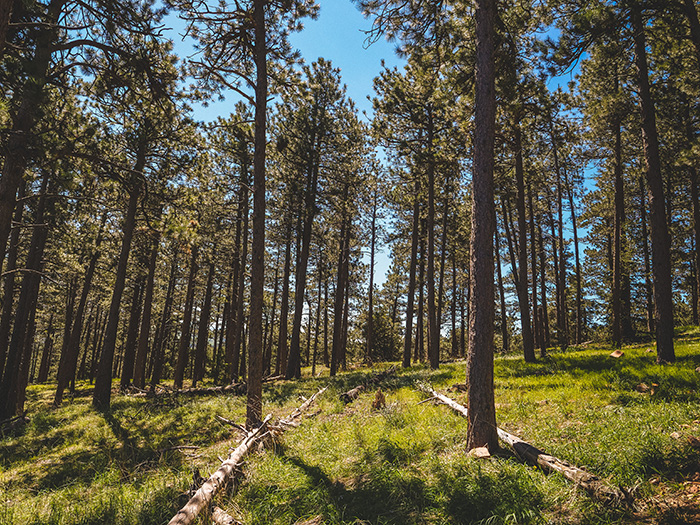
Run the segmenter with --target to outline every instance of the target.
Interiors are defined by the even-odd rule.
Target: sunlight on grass
[[[635,519],[629,511],[614,511],[595,502],[557,475],[549,476],[506,455],[481,461],[466,457],[466,421],[444,407],[421,402],[425,397],[415,389],[415,381],[428,381],[441,392],[464,380],[465,363],[444,364],[436,372],[418,365],[401,371],[381,384],[388,406],[372,411],[373,391],[368,391],[346,407],[338,395],[365,380],[370,371],[356,370],[332,378],[311,379],[307,370],[299,382],[279,381],[265,386],[264,411],[282,418],[322,386],[330,386],[298,429],[287,432],[276,445],[248,458],[241,486],[218,497],[218,504],[247,524],[287,524],[321,515],[326,524],[377,523],[397,524],[440,523],[629,523]],[[245,416],[245,398],[232,396],[141,398],[117,396],[108,415],[92,410],[89,395],[79,395],[57,409],[51,408],[52,385],[29,387],[30,421],[20,433],[0,438],[0,524],[161,524],[167,522],[187,498],[194,468],[207,476],[239,441],[234,429],[216,420],[218,414],[242,424]],[[694,334],[677,344],[678,364],[659,367],[648,344],[626,347],[622,359],[609,358],[610,348],[573,349],[529,365],[515,355],[496,360],[496,400],[499,425],[553,455],[590,470],[615,485],[637,488],[637,498],[653,500],[659,483],[681,487],[685,478],[700,471],[700,457],[690,438],[700,436],[699,388],[700,340]],[[673,523],[672,513],[649,510],[660,523]],[[447,392],[458,403],[466,404],[464,392]],[[86,391],[89,385],[79,385],[78,392]]]

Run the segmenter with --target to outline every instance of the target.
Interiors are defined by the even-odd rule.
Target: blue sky
[[[347,86],[347,95],[354,100],[359,110],[371,114],[371,102],[366,98],[373,95],[373,80],[382,70],[381,62],[383,58],[388,67],[399,66],[405,62],[395,55],[395,44],[382,39],[366,48],[364,31],[371,29],[371,21],[364,18],[360,11],[351,0],[319,0],[320,10],[317,20],[304,19],[304,28],[302,32],[292,34],[290,39],[293,46],[300,51],[303,58],[309,64],[321,57],[331,61],[334,66],[341,69],[342,80]],[[193,105],[195,119],[208,122],[214,120],[219,116],[229,116],[234,102],[239,99],[238,95],[232,94],[223,102],[214,101],[206,107]],[[184,42],[174,34],[175,52],[184,57],[193,51],[188,42]],[[185,24],[173,17],[166,21],[176,34],[183,30]]]

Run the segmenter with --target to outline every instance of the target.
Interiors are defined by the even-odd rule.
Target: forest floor
[[[330,380],[325,369],[322,377],[290,381],[265,384],[264,412],[286,417],[306,397],[326,385],[330,386],[298,427],[285,433],[276,445],[249,455],[236,487],[217,497],[218,505],[245,524],[292,524],[307,521],[330,524],[587,523],[700,524],[700,372],[700,332],[686,332],[677,338],[677,364],[658,367],[649,345],[626,346],[620,359],[609,358],[610,347],[592,346],[556,352],[534,364],[525,364],[519,355],[496,358],[496,396],[498,425],[552,455],[589,470],[612,484],[634,490],[635,502],[631,508],[615,508],[596,501],[557,474],[547,475],[507,454],[486,459],[468,457],[465,445],[466,421],[444,406],[420,402],[426,397],[415,389],[416,381],[429,382],[437,390],[465,405],[465,394],[450,387],[465,380],[465,362],[442,364],[436,372],[420,366],[400,370],[381,384],[388,406],[373,411],[374,390],[365,391],[354,403],[343,405],[338,396],[370,377],[371,369],[355,369]],[[90,384],[78,384],[76,396],[57,409],[51,407],[54,384],[29,387],[29,423],[0,438],[0,524],[165,524],[185,502],[196,468],[206,478],[241,439],[231,427],[216,420],[216,415],[242,423],[245,415],[245,397],[227,395],[163,397],[152,399],[115,395],[110,413],[100,414],[90,406]]]

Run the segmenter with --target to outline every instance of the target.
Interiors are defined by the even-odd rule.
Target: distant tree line
[[[93,405],[108,410],[115,377],[121,390],[154,388],[166,379],[180,389],[187,384],[247,382],[249,392],[248,423],[260,418],[262,378],[270,375],[301,378],[303,367],[333,375],[355,362],[395,360],[438,367],[441,360],[468,356],[471,363],[492,359],[492,351],[519,352],[531,363],[551,349],[603,338],[615,344],[655,339],[659,363],[674,362],[673,327],[700,322],[700,213],[697,134],[700,96],[700,24],[695,1],[540,0],[453,2],[366,0],[355,2],[375,24],[369,39],[387,35],[398,40],[406,67],[384,69],[375,80],[374,117],[366,124],[345,91],[340,71],[324,58],[304,65],[287,38],[319,9],[312,0],[236,2],[228,6],[176,0],[167,9],[186,20],[197,54],[183,64],[161,29],[166,8],[130,0],[3,2],[0,8],[0,108],[2,171],[0,182],[0,300],[0,421],[23,411],[27,384],[53,381],[57,406],[83,379],[94,383]],[[236,92],[229,114],[207,124],[195,122],[188,104]],[[390,259],[389,271],[379,286],[375,268],[380,250]],[[572,78],[568,90],[557,86],[561,78]]]

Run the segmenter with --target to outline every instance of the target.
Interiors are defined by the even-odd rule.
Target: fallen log
[[[283,419],[275,426],[269,424],[272,416],[268,415],[259,426],[249,431],[247,435],[243,440],[214,473],[200,487],[188,502],[170,521],[167,525],[191,525],[202,510],[209,507],[217,493],[226,484],[249,451],[271,431],[278,433],[283,431],[287,427],[294,427],[298,426],[297,420],[318,396],[325,391],[327,387],[322,389],[307,400],[289,416]]]
[[[369,386],[378,384],[388,377],[396,373],[397,369],[396,365],[394,365],[386,370],[374,374],[364,382],[348,391],[340,394],[340,399],[347,405],[359,397],[360,393],[369,387]]]
[[[131,397],[144,397],[151,398],[177,396],[179,395],[188,396],[224,394],[243,395],[247,392],[247,387],[246,383],[235,383],[230,385],[211,387],[205,387],[170,390],[164,390],[157,392],[151,390],[147,391],[137,391],[136,393],[128,394]]]
[[[610,504],[632,503],[632,498],[630,492],[609,485],[596,476],[563,460],[547,454],[517,437],[497,427],[498,437],[512,447],[518,457],[535,465],[547,472],[558,472],[566,478],[582,488],[593,497]],[[464,417],[467,418],[467,408],[457,403],[448,397],[437,392],[426,384],[419,384],[418,389],[432,396],[429,400],[434,400],[449,407]]]
[[[242,524],[219,507],[215,506],[212,511],[212,520],[214,524],[219,525],[242,525]]]

